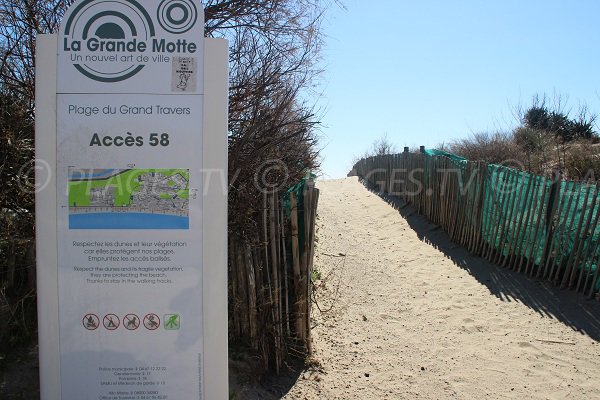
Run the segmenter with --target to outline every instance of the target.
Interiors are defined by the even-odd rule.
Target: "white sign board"
[[[73,4],[63,18],[57,43],[55,107],[56,145],[52,182],[55,193],[56,292],[40,287],[40,342],[49,340],[43,334],[58,334],[58,354],[52,357],[41,342],[42,398],[113,400],[130,399],[176,400],[214,398],[214,392],[225,398],[227,390],[211,388],[206,366],[226,364],[226,319],[211,320],[205,313],[207,300],[223,313],[226,297],[226,242],[225,183],[211,189],[206,186],[211,177],[207,172],[219,171],[226,183],[226,125],[226,61],[218,64],[225,68],[217,77],[222,84],[216,100],[219,120],[211,124],[220,132],[203,132],[208,125],[203,117],[212,99],[205,90],[205,43],[203,36],[203,10],[200,3],[190,0],[81,0]],[[218,223],[216,247],[205,249],[207,223]],[[52,221],[38,216],[38,242],[48,239],[41,236]],[[58,375],[44,370],[50,363],[44,357],[59,363]],[[58,332],[42,325],[51,313]],[[218,299],[207,298],[208,286],[217,286]],[[56,294],[56,311],[42,304]],[[44,387],[45,380],[53,381],[59,389]],[[216,354],[206,348],[215,345],[223,354]],[[44,255],[44,246],[38,244],[38,259]],[[220,261],[222,265],[205,265],[209,259]],[[36,132],[39,139],[42,123],[38,117]],[[216,152],[217,156],[204,160],[208,152]],[[38,205],[48,196],[38,194]],[[217,344],[208,342],[219,335]],[[209,139],[216,133],[223,137]],[[219,328],[207,327],[214,322]]]

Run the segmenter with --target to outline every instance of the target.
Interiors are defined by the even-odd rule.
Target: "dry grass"
[[[445,150],[461,156],[473,161],[485,161],[486,163],[506,165],[521,170],[540,175],[548,175],[554,170],[560,170],[565,178],[575,180],[597,180],[600,176],[600,144],[596,144],[594,139],[580,139],[566,143],[562,142],[552,135],[544,132],[521,127],[510,133],[477,133],[449,144]]]

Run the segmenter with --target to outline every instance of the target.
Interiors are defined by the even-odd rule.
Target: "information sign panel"
[[[204,298],[205,291],[203,255],[205,154],[203,150],[204,70],[203,8],[199,2],[190,0],[78,0],[65,13],[57,40],[56,95],[56,159],[50,180],[55,188],[55,205],[57,306],[59,390],[45,388],[52,353],[42,338],[42,331],[52,336],[47,314],[40,313],[42,396],[51,391],[64,399],[149,399],[172,400],[205,398]],[[50,220],[42,215],[44,209],[37,207],[39,232],[47,232]],[[52,305],[49,286],[39,291]],[[52,252],[40,243],[38,257]],[[39,115],[49,114],[42,104]],[[36,121],[36,136],[42,122]],[[40,310],[50,309],[41,303]]]

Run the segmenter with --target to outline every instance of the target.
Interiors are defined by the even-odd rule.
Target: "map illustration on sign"
[[[69,168],[68,185],[69,229],[189,229],[189,169],[83,169]]]

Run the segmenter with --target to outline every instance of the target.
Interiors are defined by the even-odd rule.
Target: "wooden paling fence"
[[[469,161],[440,151],[428,151],[420,153],[407,153],[376,156],[360,160],[353,168],[353,172],[383,192],[400,197],[412,205],[432,222],[441,226],[454,242],[469,249],[473,253],[501,266],[592,296],[600,296],[599,262],[600,223],[600,187],[598,182],[563,181],[557,172],[551,177],[538,176],[497,165]]]
[[[280,193],[264,193],[261,225],[256,240],[250,242],[241,238],[236,232],[229,232],[230,337],[234,341],[244,341],[260,354],[265,368],[272,366],[278,372],[288,354],[305,355],[311,352],[311,332],[310,317],[311,295],[311,278],[313,266],[316,212],[319,194],[312,180],[307,180],[296,186],[284,196]]]

